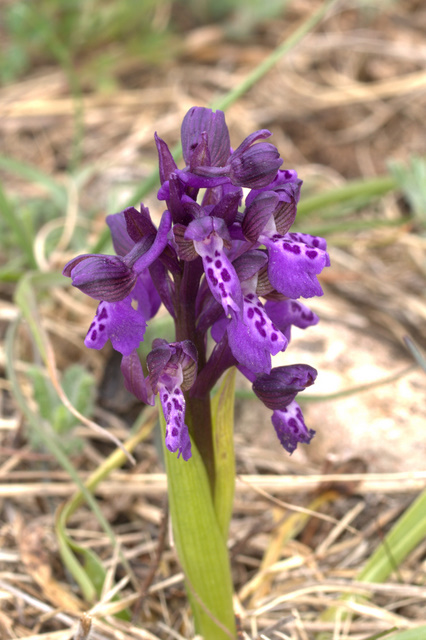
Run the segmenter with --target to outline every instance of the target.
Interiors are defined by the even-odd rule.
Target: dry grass
[[[425,542],[412,552],[386,584],[358,583],[358,573],[389,527],[426,484],[425,468],[369,473],[364,461],[345,455],[332,464],[301,456],[290,459],[248,433],[240,418],[237,422],[237,489],[230,541],[236,594],[234,607],[241,620],[243,638],[308,640],[327,630],[333,640],[359,639],[394,626],[405,630],[426,623]],[[89,509],[82,505],[68,522],[68,533],[81,547],[96,551],[108,572],[99,602],[87,603],[60,561],[54,530],[54,513],[75,491],[75,486],[50,454],[29,446],[26,421],[14,402],[9,379],[0,378],[0,637],[39,640],[163,639],[191,637],[191,624],[180,571],[165,524],[166,484],[153,433],[134,448],[136,465],[113,471],[97,488],[96,497],[117,538],[114,547]],[[405,0],[376,12],[341,4],[315,34],[311,35],[226,114],[234,141],[258,128],[269,127],[288,167],[296,167],[310,189],[328,189],[355,177],[372,177],[384,173],[386,158],[408,159],[411,153],[425,155],[425,10],[423,3]],[[176,142],[182,116],[192,104],[204,104],[232,88],[311,11],[312,2],[293,1],[287,20],[270,21],[247,42],[229,42],[221,25],[188,32],[184,52],[172,63],[154,71],[123,59],[117,80],[119,90],[99,95],[88,85],[82,98],[84,133],[80,165],[94,168],[81,189],[64,174],[72,147],[74,105],[62,70],[38,68],[31,77],[0,90],[0,136],[3,154],[33,164],[66,185],[69,198],[64,218],[52,223],[63,230],[55,252],[47,256],[46,243],[53,226],[42,227],[34,241],[36,260],[41,271],[57,270],[73,252],[68,243],[76,226],[81,224],[93,241],[99,233],[111,198],[121,202],[130,195],[128,183],[141,181],[155,165],[153,130],[172,143]],[[336,233],[332,249],[333,268],[324,280],[329,315],[362,320],[363,331],[392,346],[395,368],[407,365],[399,340],[405,332],[423,340],[426,320],[425,287],[426,246],[422,228],[408,218],[406,224],[390,228]],[[103,376],[109,354],[87,353],[82,343],[93,309],[90,301],[68,290],[54,289],[49,300],[41,299],[38,310],[59,370],[78,360],[92,369],[100,389],[93,419],[123,442],[139,409],[124,393],[116,376]],[[83,449],[71,457],[82,479],[87,479],[112,452],[112,443],[83,424],[74,433],[85,441]],[[14,365],[27,403],[35,406],[26,372],[34,357],[28,330],[21,326]],[[407,214],[407,203],[391,194],[358,215],[391,221]],[[43,188],[8,171],[2,174],[9,193],[24,199],[41,195]],[[10,284],[3,284],[0,305],[2,335],[19,314]],[[349,614],[327,622],[321,614],[338,602]],[[121,620],[112,614],[136,606],[140,616],[136,622]],[[93,209],[101,212],[89,229],[80,212]],[[421,432],[412,443],[413,449],[424,446]],[[154,214],[161,213],[154,197],[149,198]],[[363,600],[343,599],[347,593],[364,596]],[[418,382],[418,404],[426,395]],[[129,573],[119,556],[120,550],[128,561]],[[340,428],[351,429],[350,418]],[[5,359],[3,347],[0,354],[2,369]]]

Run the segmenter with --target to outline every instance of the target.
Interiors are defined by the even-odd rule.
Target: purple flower
[[[153,404],[155,395],[159,394],[166,422],[166,447],[187,461],[191,455],[191,439],[184,417],[189,408],[192,412],[191,435],[201,453],[205,441],[212,443],[208,395],[223,373],[235,364],[253,384],[254,393],[273,411],[272,421],[282,445],[291,453],[299,442],[309,442],[313,435],[306,427],[295,399],[298,393],[315,381],[316,371],[307,365],[272,368],[272,357],[287,349],[293,325],[303,329],[318,323],[318,317],[298,300],[323,294],[317,277],[330,262],[324,239],[290,231],[296,216],[302,182],[293,170],[281,169],[282,161],[275,146],[266,140],[272,134],[266,129],[255,131],[233,150],[223,112],[195,106],[184,117],[181,132],[184,167],[178,167],[166,142],[155,134],[161,186],[156,197],[166,205],[158,229],[153,224],[149,211],[142,203],[139,209],[129,207],[107,218],[116,255],[87,254],[76,257],[65,266],[64,272],[80,290],[99,301],[98,309],[85,339],[86,346],[100,350],[108,340],[122,356],[121,370],[127,387],[141,402]],[[144,339],[147,322],[155,316],[162,303],[174,321],[176,341],[155,340],[146,361],[148,376],[136,350]],[[203,402],[206,408],[205,425],[195,424],[194,411],[198,416]],[[209,331],[216,344],[211,352],[207,350]]]
[[[296,395],[307,387],[313,384],[317,375],[316,370],[308,365],[292,365],[273,368],[270,374],[257,376],[253,383],[253,391],[266,406],[273,410],[272,423],[282,446],[291,454],[296,448],[298,443],[309,443],[315,432],[306,428],[301,409],[295,401]]]
[[[188,340],[182,342],[170,343],[158,339],[153,342],[154,349],[147,355],[147,364],[149,372],[149,383],[154,392],[159,393],[166,424],[166,436],[165,440],[167,448],[172,452],[178,451],[178,458],[181,454],[184,460],[188,460],[191,456],[191,443],[187,426],[185,422],[185,400],[183,392],[191,387],[196,377],[197,363],[197,354],[194,344]]]

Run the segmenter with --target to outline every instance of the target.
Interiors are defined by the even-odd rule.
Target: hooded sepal
[[[270,373],[257,376],[253,384],[253,390],[256,396],[269,408],[273,410],[282,410],[295,399],[296,395],[307,387],[314,383],[317,376],[317,372],[313,367],[303,364],[297,364],[295,365],[282,366],[272,369]]]
[[[136,283],[137,275],[126,263],[124,258],[117,256],[113,256],[98,254],[86,254],[79,256],[68,262],[63,271],[63,275],[71,277],[73,286],[77,287],[84,293],[97,300],[103,300],[111,302],[115,302],[122,300],[128,296]]]
[[[282,163],[279,153],[275,146],[269,143],[263,143],[254,144],[257,140],[267,138],[271,136],[271,132],[267,130],[259,130],[248,136],[232,154],[228,162],[229,168],[229,174],[232,184],[253,189],[258,189],[267,186],[276,178],[278,170]]]
[[[219,110],[215,112],[208,108],[198,107],[193,107],[187,112],[182,123],[181,132],[182,147],[184,160],[187,166],[192,169],[196,166],[212,166],[216,167],[225,165],[230,155],[230,141],[228,129],[225,121],[225,117],[223,112]],[[200,144],[204,148],[200,151]]]

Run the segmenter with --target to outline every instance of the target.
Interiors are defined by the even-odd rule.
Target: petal
[[[167,144],[162,139],[157,136],[156,132],[154,136],[158,154],[159,160],[159,171],[161,184],[167,181],[172,173],[177,169],[177,166]]]
[[[294,401],[283,410],[274,411],[272,418],[272,422],[279,440],[283,447],[291,454],[297,447],[298,443],[304,443],[309,444],[312,438],[315,434],[315,431],[306,427],[301,409],[297,403]]]
[[[147,365],[149,372],[150,383],[155,393],[161,385],[169,389],[178,386],[185,390],[189,389],[194,382],[197,371],[197,359],[198,355],[195,345],[189,340],[185,340],[181,342],[172,342],[170,343],[163,339],[155,339],[153,342],[153,349],[147,356]]]
[[[302,329],[315,325],[319,322],[319,317],[305,305],[297,300],[288,299],[283,301],[268,300],[265,305],[265,309],[272,322],[281,330],[290,342],[291,325],[294,325]]]
[[[294,400],[297,394],[313,384],[317,376],[317,372],[313,367],[303,364],[291,365],[276,367],[269,372],[271,373],[258,375],[253,384],[253,390],[257,397],[269,408],[273,410],[282,410]]]
[[[210,109],[201,107],[193,107],[187,112],[182,123],[181,132],[183,156],[187,167],[191,164],[192,157],[200,141],[201,134],[205,132],[207,135],[207,139],[211,165],[214,166],[221,166],[225,165],[230,154],[230,141],[228,129],[225,122],[225,117],[223,112],[219,110],[215,112]]]
[[[327,247],[327,244],[325,239],[321,237],[311,235],[297,232],[291,232],[286,235],[291,241],[297,242],[304,243],[310,247],[317,248],[326,251]]]
[[[275,355],[286,348],[288,339],[276,328],[267,315],[262,304],[254,294],[248,294],[244,298],[243,321],[236,316],[232,318],[227,328],[230,348],[234,356],[240,364],[257,373],[268,373],[271,369],[271,355]]]
[[[125,388],[138,399],[146,404],[155,405],[154,395],[150,387],[148,378],[145,378],[140,360],[136,350],[129,355],[123,356],[121,364],[121,369],[124,379]]]
[[[170,212],[167,209],[163,214],[156,234],[155,239],[150,248],[141,255],[137,257],[133,264],[133,258],[130,257],[129,253],[127,257],[137,273],[141,272],[152,264],[156,260],[166,247],[168,240],[167,236],[171,228],[172,221]],[[137,245],[135,245],[136,250]]]
[[[185,411],[185,401],[184,396],[178,385],[169,390],[162,384],[159,388],[160,398],[166,423],[166,432],[165,441],[167,449],[173,453],[178,451],[178,458],[181,454],[185,461],[191,457],[191,444],[187,426],[184,421]]]
[[[106,221],[110,229],[114,249],[117,255],[124,256],[133,248],[134,242],[128,235],[126,222],[124,213],[123,211],[119,213],[106,216]]]
[[[161,299],[151,277],[149,270],[145,269],[139,276],[135,286],[131,293],[132,300],[137,301],[137,309],[142,313],[146,320],[148,320],[155,316],[161,304]]]
[[[323,295],[323,291],[316,277],[321,272],[323,268],[329,265],[329,258],[327,252],[319,248],[315,248],[302,242],[296,242],[288,238],[289,234],[285,236],[275,235],[271,238],[262,234],[259,239],[267,246],[269,256],[268,271],[269,280],[276,290],[289,298],[310,297]]]
[[[223,245],[223,240],[217,236],[212,236],[209,244],[195,241],[194,246],[197,252],[201,255],[208,285],[213,296],[222,306],[227,316],[231,308],[238,314],[240,314],[242,303],[242,297],[241,286],[235,270],[231,262],[222,249]]]
[[[279,156],[279,153],[275,146],[269,143],[264,143],[252,144],[258,140],[270,137],[271,133],[267,130],[260,130],[248,136],[232,154],[229,161],[231,182],[235,185],[248,187],[254,189],[258,189],[267,186],[276,178],[278,170],[283,161]]]
[[[112,302],[122,300],[127,297],[135,285],[137,274],[126,264],[124,259],[118,256],[113,256],[98,254],[86,254],[73,259],[64,267],[63,274],[68,277],[71,277],[73,286],[77,287],[84,293],[98,300],[106,300]]]
[[[131,298],[129,297],[124,300],[113,303],[102,301],[99,305],[96,314],[84,342],[87,348],[101,349],[109,338],[114,349],[126,356],[131,354],[139,345],[143,338],[146,327],[146,322],[144,317],[141,312],[134,309],[131,304]]]
[[[263,229],[273,214],[279,202],[279,197],[274,191],[267,191],[265,192],[260,192],[258,196],[246,208],[242,225],[242,229],[245,237],[251,241],[256,242]]]

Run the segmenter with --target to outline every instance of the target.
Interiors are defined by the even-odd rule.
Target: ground
[[[405,0],[398,3],[336,3],[323,20],[226,111],[226,118],[235,144],[257,128],[269,128],[288,168],[295,168],[304,181],[303,200],[361,179],[369,181],[388,175],[391,161],[412,169],[401,184],[368,195],[361,189],[358,199],[302,214],[299,228],[328,238],[332,266],[322,276],[324,296],[311,302],[321,322],[307,331],[295,331],[289,351],[276,357],[277,363],[307,362],[320,371],[303,407],[307,424],[317,432],[314,441],[289,457],[277,444],[269,413],[255,399],[237,398],[235,436],[238,478],[230,541],[237,610],[245,637],[310,639],[327,630],[332,638],[362,638],[392,627],[408,629],[425,623],[425,541],[416,544],[405,559],[385,580],[368,580],[361,570],[385,534],[426,486],[425,425],[426,373],[417,366],[403,339],[408,336],[423,347],[426,323],[426,203],[423,173],[414,183],[415,163],[425,157],[426,9],[421,2]],[[64,262],[100,237],[106,214],[121,209],[155,165],[154,130],[171,145],[178,141],[180,123],[189,106],[209,104],[234,88],[321,4],[295,0],[274,16],[235,34],[236,11],[220,22],[205,21],[173,6],[168,17],[179,35],[169,56],[155,64],[128,54],[120,56],[105,83],[92,70],[97,51],[83,53],[75,62],[82,95],[73,97],[66,71],[48,57],[35,60],[26,73],[0,88],[0,177],[9,200],[44,222],[33,239],[37,271],[48,274],[60,271]],[[26,407],[34,417],[40,411],[28,367],[42,364],[31,333],[22,321],[11,334],[22,308],[16,298],[16,263],[9,262],[11,247],[5,242],[0,297],[1,358],[0,483],[0,637],[46,640],[71,638],[82,612],[88,610],[94,621],[93,639],[191,638],[191,625],[180,572],[165,522],[166,488],[154,415],[141,414],[135,467],[127,463],[105,475],[95,495],[131,567],[129,572],[89,507],[79,506],[67,519],[68,533],[81,548],[95,550],[107,570],[107,585],[94,609],[63,565],[55,532],[55,512],[76,490],[71,478],[33,433]],[[95,375],[96,395],[93,419],[124,442],[141,409],[123,390],[111,352],[88,352],[82,343],[95,305],[72,290],[54,286],[49,296],[37,289],[36,312],[48,334],[59,372],[78,362]],[[68,455],[83,480],[95,471],[115,448],[80,422],[72,433],[77,445]],[[48,180],[27,173],[13,161],[33,166],[66,192],[66,208],[58,224],[36,207],[59,194]],[[110,616],[114,581],[119,582],[119,600],[132,606],[141,592],[138,624]],[[334,620],[323,615],[343,593],[360,591],[367,599],[344,603],[352,615]],[[162,211],[152,192],[145,199],[157,221]],[[55,224],[64,230],[54,251]],[[77,225],[78,244],[69,240]],[[247,390],[243,379],[237,379],[240,392]],[[319,512],[311,518],[303,509]]]

